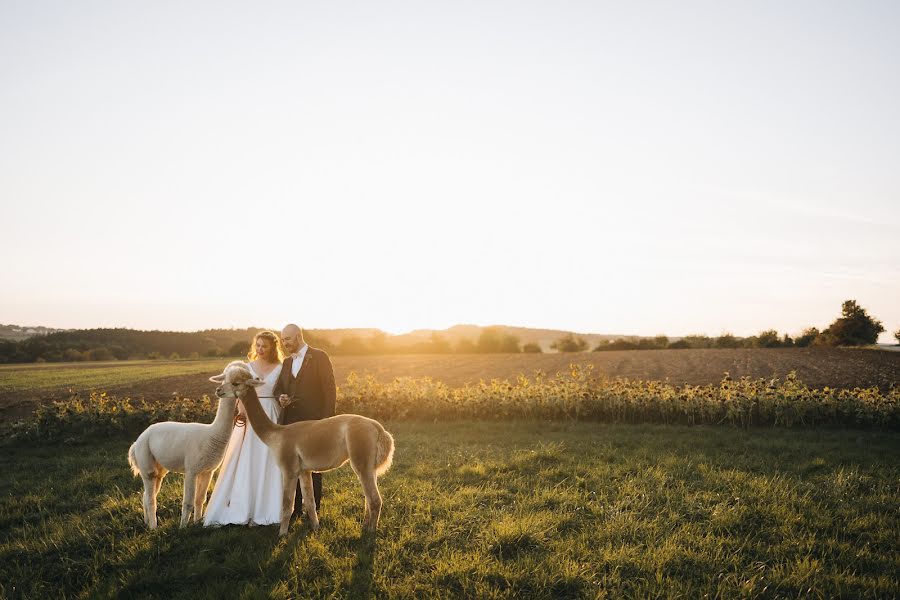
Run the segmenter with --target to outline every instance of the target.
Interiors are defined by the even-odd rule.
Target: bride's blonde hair
[[[284,352],[279,338],[274,332],[266,330],[268,331],[262,331],[256,334],[251,343],[247,358],[251,361],[256,360],[259,356],[256,350],[256,344],[259,339],[265,339],[271,342],[275,350],[277,361],[281,363],[284,359]]]

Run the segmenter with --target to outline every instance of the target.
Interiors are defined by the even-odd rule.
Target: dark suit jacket
[[[280,394],[289,394],[294,401],[283,410],[281,423],[286,424],[301,421],[326,418],[335,415],[336,387],[332,363],[326,352],[309,346],[297,377],[293,378],[292,369],[294,359],[290,356],[284,360],[281,372],[272,393],[277,399]]]

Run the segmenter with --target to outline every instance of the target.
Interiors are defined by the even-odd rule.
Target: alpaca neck
[[[218,404],[216,416],[212,424],[212,437],[218,439],[224,438],[227,441],[231,433],[234,422],[234,418],[236,399],[232,397],[230,398],[220,398]]]
[[[236,399],[232,398],[219,398],[216,417],[210,427],[209,434],[203,442],[200,453],[196,458],[195,468],[203,470],[216,468],[223,458],[233,428]]]
[[[254,431],[261,440],[265,442],[268,435],[276,430],[279,426],[272,422],[261,406],[255,389],[250,387],[241,399],[246,411],[247,417]]]

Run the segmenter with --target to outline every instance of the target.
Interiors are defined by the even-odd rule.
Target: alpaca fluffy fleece
[[[193,515],[195,521],[200,521],[210,480],[214,472],[222,462],[233,427],[235,407],[235,398],[220,398],[216,416],[213,424],[169,422],[156,423],[144,430],[130,448],[128,454],[128,461],[135,475],[140,475],[144,485],[143,503],[144,519],[150,529],[157,528],[156,499],[163,479],[169,471],[184,473],[184,491],[180,526],[186,526]]]
[[[285,425],[274,424],[268,417],[260,404],[255,388],[263,383],[238,362],[229,364],[224,373],[210,380],[222,384],[215,392],[219,398],[241,398],[253,430],[268,447],[274,456],[282,474],[282,505],[280,535],[286,534],[293,509],[298,479],[302,490],[303,506],[313,530],[318,528],[311,473],[336,469],[349,462],[360,480],[365,497],[364,528],[375,532],[382,507],[382,498],[377,487],[377,477],[387,471],[393,461],[394,439],[378,421],[358,415],[344,414],[319,420],[303,421]]]

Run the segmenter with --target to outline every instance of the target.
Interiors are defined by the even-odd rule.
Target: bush
[[[86,360],[93,361],[107,361],[115,359],[113,355],[108,348],[104,347],[97,348],[93,348],[86,352]]]
[[[639,348],[638,344],[632,341],[627,340],[623,338],[620,338],[613,341],[607,340],[601,340],[594,349],[594,351],[605,351],[628,350],[634,350]]]
[[[865,310],[857,304],[856,300],[846,300],[842,306],[842,316],[832,323],[825,332],[829,336],[827,340],[830,345],[840,345],[851,346],[873,344],[877,342],[878,335],[885,331],[881,322],[869,316]]]
[[[741,340],[740,342],[736,337],[729,333],[724,333],[724,334],[715,339],[714,346],[717,348],[722,348],[729,349],[738,348],[742,346]]]
[[[685,348],[690,347],[688,342],[682,340],[680,343],[671,343],[666,335],[659,335],[652,338],[640,338],[636,337],[628,338],[619,338],[613,341],[607,340],[601,340],[594,349],[594,351],[641,350],[652,350],[674,348]]]
[[[527,353],[542,353],[543,351],[540,344],[534,342],[530,342],[525,344],[522,348],[522,352]]]
[[[714,340],[706,335],[689,335],[681,339],[686,342],[690,348],[702,349],[707,348],[712,348],[714,345]]]
[[[84,360],[83,354],[79,351],[73,348],[69,348],[64,351],[63,356],[64,360],[72,362]]]
[[[129,357],[129,352],[124,348],[120,345],[113,345],[108,347],[110,352],[116,360],[125,360]]]
[[[798,347],[807,347],[813,344],[816,339],[820,334],[819,329],[812,327],[804,330],[794,341],[794,345]]]
[[[827,330],[820,333],[812,342],[812,346],[821,347],[832,347],[840,345],[838,340],[836,336],[830,331]]]
[[[519,338],[513,335],[505,333],[500,327],[487,327],[481,331],[476,346],[477,352],[484,353],[516,353],[521,352]]]
[[[767,330],[761,332],[756,338],[756,342],[755,346],[759,348],[777,348],[783,346],[776,330]]]
[[[582,352],[588,348],[588,344],[583,338],[574,336],[574,334],[569,333],[553,342],[550,347],[560,352]]]

